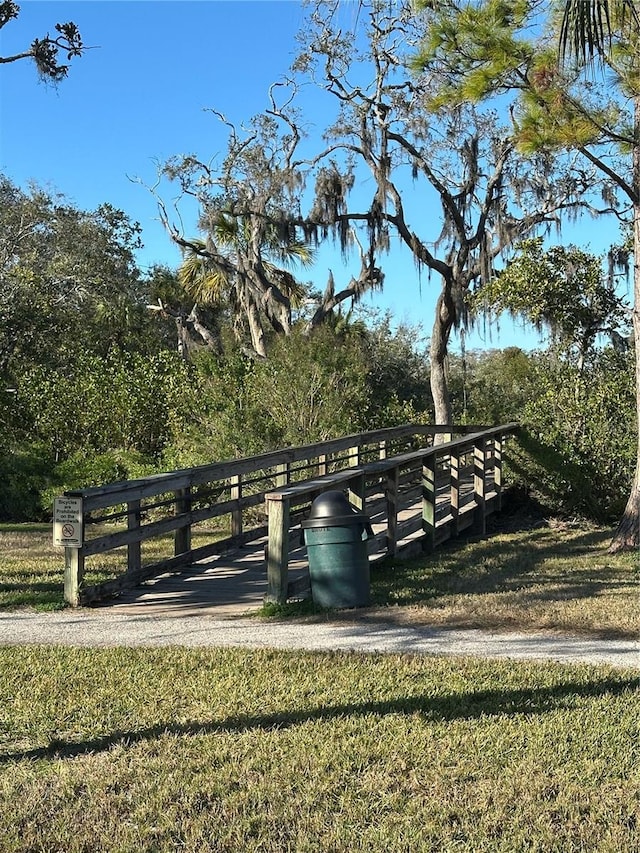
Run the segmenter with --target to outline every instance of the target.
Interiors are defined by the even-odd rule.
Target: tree
[[[168,320],[175,326],[177,351],[183,360],[187,361],[192,359],[195,353],[203,347],[219,352],[221,348],[220,335],[222,323],[224,319],[224,308],[219,302],[204,308],[188,294],[179,271],[172,270],[164,265],[154,265],[148,272],[147,281],[151,303],[146,307],[164,320]],[[200,269],[204,269],[205,261],[200,255],[194,255],[196,266]]]
[[[165,166],[164,173],[200,202],[200,227],[207,236],[207,249],[183,235],[160,205],[163,219],[175,242],[223,272],[227,281],[245,278],[251,298],[241,307],[245,317],[254,305],[264,311],[274,331],[288,333],[291,326],[291,301],[282,285],[270,275],[262,253],[272,229],[286,246],[300,239],[313,244],[333,238],[348,261],[358,252],[361,270],[340,290],[331,273],[308,326],[315,328],[341,303],[383,285],[381,258],[395,241],[409,251],[419,269],[435,273],[443,280],[431,338],[432,391],[437,423],[451,423],[452,416],[446,380],[445,362],[451,329],[466,321],[466,296],[475,285],[490,278],[495,260],[509,251],[515,239],[558,224],[593,178],[588,169],[570,171],[552,157],[542,154],[534,168],[515,151],[511,131],[493,110],[480,110],[470,106],[442,106],[435,118],[426,111],[431,91],[443,82],[430,72],[415,80],[407,63],[425,31],[410,2],[389,5],[375,1],[361,4],[358,24],[349,31],[337,19],[340,3],[313,2],[301,37],[302,47],[288,79],[270,90],[271,108],[253,120],[243,135],[230,123],[228,154],[215,167],[194,156],[178,158]],[[325,148],[311,147],[300,129],[306,125],[301,95],[311,81],[334,108],[335,121],[324,129]],[[210,236],[219,216],[242,222],[243,250],[231,257]]]
[[[0,174],[0,374],[10,381],[31,365],[45,363],[53,367],[64,366],[71,352],[82,350],[104,357],[112,348],[155,349],[159,341],[146,310],[146,286],[135,263],[135,251],[140,246],[139,225],[107,203],[90,212],[79,210],[64,200],[33,185],[26,193]]]
[[[515,151],[511,131],[493,110],[479,110],[470,105],[440,103],[437,115],[426,110],[432,91],[443,86],[438,69],[430,69],[418,77],[412,76],[408,67],[412,49],[424,36],[424,22],[415,16],[412,4],[361,3],[357,25],[350,31],[339,17],[337,3],[314,2],[295,69],[311,78],[333,98],[338,107],[337,119],[323,134],[330,145],[317,176],[315,202],[308,220],[333,229],[342,249],[347,251],[354,227],[361,226],[371,268],[396,239],[412,255],[417,267],[438,274],[442,283],[431,336],[431,386],[437,423],[451,423],[452,413],[447,386],[445,364],[451,329],[467,322],[466,298],[475,285],[490,278],[496,259],[508,253],[515,239],[560,223],[562,213],[575,207],[580,190],[588,184],[590,175],[571,173],[558,161],[543,155],[532,169]],[[373,181],[371,194],[366,198],[360,188],[356,199],[352,188],[363,183],[362,170],[368,170]]]
[[[581,65],[587,65],[597,56],[606,60],[614,41],[614,29],[628,36],[640,28],[640,15],[633,0],[600,0],[588,2],[584,0],[566,0],[559,39],[560,55],[563,60],[573,55]]]
[[[80,32],[74,22],[56,23],[54,28],[59,35],[52,37],[47,33],[43,38],[35,38],[28,49],[19,53],[8,56],[0,56],[0,64],[10,63],[24,59],[32,59],[41,78],[56,83],[67,77],[69,65],[60,63],[60,53],[66,53],[67,61],[82,55],[87,48],[83,44]],[[12,0],[4,0],[0,4],[0,29],[19,16],[20,6]]]
[[[263,274],[260,280],[262,287],[267,283],[278,288],[291,307],[299,307],[306,292],[304,286],[299,283],[286,267],[298,262],[305,266],[312,262],[313,253],[309,245],[288,235],[288,239],[282,239],[279,229],[273,224],[260,229],[262,245],[254,248],[255,231],[249,219],[243,216],[234,216],[223,210],[217,216],[210,210],[208,215],[207,240],[190,239],[184,248],[184,259],[178,272],[179,279],[185,290],[197,304],[212,305],[227,305],[231,308],[237,340],[242,340],[242,321],[248,325],[253,353],[259,357],[266,357],[265,333],[262,317],[266,316],[276,330],[289,331],[292,319],[287,315],[285,326],[264,310],[266,301],[260,288],[256,288],[250,259],[253,255],[259,259]]]
[[[184,252],[184,261],[179,274],[183,284],[197,302],[214,303],[226,300],[236,321],[238,334],[243,322],[249,329],[251,346],[257,358],[266,356],[264,322],[277,333],[289,334],[292,322],[292,310],[306,291],[287,267],[297,262],[306,267],[312,260],[312,249],[292,221],[300,218],[298,192],[301,186],[293,156],[299,139],[297,132],[285,123],[287,133],[282,132],[278,107],[272,90],[272,109],[252,120],[246,129],[239,130],[219,113],[212,111],[228,128],[228,148],[223,161],[215,168],[192,155],[172,158],[161,169],[162,176],[179,183],[183,195],[197,198],[200,210],[198,225],[203,237],[188,237],[173,221],[162,199],[158,199],[161,218],[171,238]]]
[[[550,332],[552,344],[577,365],[578,375],[582,374],[586,359],[599,337],[604,336],[617,346],[627,349],[624,324],[629,314],[624,302],[616,293],[615,280],[604,275],[602,259],[585,252],[574,246],[553,246],[545,251],[541,238],[534,238],[518,245],[516,255],[502,272],[497,275],[475,294],[474,302],[496,317],[505,311],[530,323],[539,330],[546,329]]]
[[[640,142],[640,78],[638,74],[640,35],[636,5],[628,1],[583,3],[569,0],[562,9],[548,2],[508,3],[492,0],[470,4],[449,0],[441,5],[426,3],[429,31],[416,62],[420,68],[436,64],[448,83],[436,95],[436,103],[444,98],[447,102],[486,101],[497,96],[511,100],[514,140],[523,153],[557,150],[577,152],[585,163],[597,169],[605,180],[602,207],[596,208],[593,193],[590,199],[594,212],[608,212],[633,225],[634,282],[632,315],[636,364],[636,425],[640,420]],[[610,547],[612,551],[638,547],[640,540],[640,430],[637,430],[637,455],[636,470],[625,510]],[[588,68],[594,58],[607,70],[600,78]],[[575,57],[575,62],[558,63],[558,47],[565,57]],[[547,28],[540,32],[541,15],[546,20]]]

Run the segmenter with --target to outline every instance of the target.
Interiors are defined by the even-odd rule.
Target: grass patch
[[[52,610],[61,609],[65,606],[63,594],[64,576],[64,551],[52,545],[52,526],[45,524],[0,524],[0,609],[12,609],[24,607],[40,610]]]
[[[636,638],[640,635],[639,582],[639,557],[638,553],[607,554],[612,531],[584,524],[576,525],[551,523],[528,529],[502,531],[498,528],[482,540],[448,543],[429,555],[410,561],[388,560],[374,568],[372,575],[372,598],[374,604],[385,607],[387,615],[417,623],[469,628],[473,627],[497,630],[552,630],[560,632],[614,638]]]
[[[77,853],[88,851],[290,851],[497,851],[562,851],[616,851],[636,849],[640,816],[640,681],[639,674],[607,668],[390,655],[324,654],[241,650],[16,648],[0,647],[0,814],[3,853],[41,850]]]

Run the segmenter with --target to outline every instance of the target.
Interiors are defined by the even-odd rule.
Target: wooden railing
[[[409,424],[404,426],[358,434],[301,447],[288,448],[248,458],[221,462],[98,487],[66,492],[65,496],[81,500],[83,524],[81,547],[65,547],[65,600],[74,606],[100,601],[165,572],[179,571],[182,567],[267,535],[265,494],[276,488],[311,477],[324,476],[432,442],[434,434],[451,433],[451,428]],[[107,580],[91,584],[85,582],[87,566],[107,552],[127,548],[120,570]],[[173,539],[170,555],[146,560],[142,546],[168,536]],[[203,546],[192,547],[192,533],[212,524],[225,526]]]
[[[484,536],[486,516],[501,508],[503,439],[519,427],[513,423],[478,431],[434,446],[426,447],[360,465],[350,470],[279,488],[266,495],[268,511],[267,587],[266,602],[283,603],[303,591],[309,579],[302,577],[302,584],[290,584],[288,578],[289,553],[299,542],[298,526],[315,496],[328,489],[348,490],[350,502],[356,509],[368,515],[374,526],[374,536],[368,540],[369,554],[383,556],[429,551],[445,540],[472,526]]]

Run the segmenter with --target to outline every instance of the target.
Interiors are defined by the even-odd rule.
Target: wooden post
[[[423,458],[422,473],[422,518],[423,540],[423,550],[428,551],[432,551],[435,545],[436,513],[436,453],[434,452],[428,456]]]
[[[387,441],[383,440],[379,442],[379,460],[383,460],[387,458]]]
[[[323,454],[318,457],[318,476],[325,476],[328,470],[327,461],[327,454]]]
[[[277,487],[281,487],[289,485],[291,479],[290,470],[290,465],[287,461],[286,463],[276,466],[276,483]]]
[[[141,567],[141,542],[139,538],[137,540],[128,544],[127,549],[127,573],[132,574],[139,571]],[[127,527],[129,531],[135,531],[140,529],[140,500],[132,500],[127,503]]]
[[[239,536],[242,532],[243,524],[241,507],[238,505],[231,513],[231,532],[232,536]],[[235,501],[239,501],[242,496],[242,484],[240,475],[235,475],[230,480],[230,498]]]
[[[360,464],[360,457],[361,449],[360,445],[357,445],[348,449],[348,467],[358,467]]]
[[[486,532],[486,515],[485,511],[486,495],[486,439],[484,436],[474,441],[474,496],[476,508],[475,510],[474,527],[479,535],[484,536]]]
[[[459,532],[460,487],[460,480],[459,476],[460,468],[460,452],[456,449],[451,452],[449,457],[450,463],[450,500],[451,530],[452,536],[457,536]]]
[[[387,472],[386,489],[387,523],[386,552],[388,556],[395,556],[397,553],[397,531],[398,509],[398,491],[399,467],[395,466]]]
[[[365,492],[365,482],[364,471],[355,476],[349,480],[348,485],[349,492],[348,497],[351,504],[360,512],[365,512],[365,501],[366,497]]]
[[[82,548],[77,548],[65,547],[64,600],[73,607],[78,607],[80,599],[80,588],[83,580],[85,561],[84,553]]]
[[[174,536],[174,555],[178,555],[187,553],[191,551],[191,525],[188,520],[184,525],[176,529]],[[180,515],[184,513],[190,513],[192,496],[190,487],[185,487],[187,488],[176,491],[175,514]]]
[[[496,512],[502,510],[502,457],[503,439],[502,435],[496,435],[493,437],[494,477],[494,489],[496,494],[495,503]]]
[[[267,499],[268,525],[267,570],[267,591],[264,598],[265,603],[286,603],[288,584],[288,558],[290,515],[290,499],[285,496],[280,499]]]

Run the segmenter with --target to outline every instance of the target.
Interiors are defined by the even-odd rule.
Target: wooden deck
[[[453,438],[448,427],[409,425],[345,437],[317,444],[207,465],[69,493],[64,496],[76,502],[85,533],[81,545],[65,545],[65,599],[73,606],[109,606],[116,612],[150,615],[211,613],[217,616],[245,614],[260,608],[265,601],[282,602],[310,594],[306,549],[300,545],[300,526],[316,496],[334,488],[348,493],[352,506],[364,512],[374,528],[367,545],[371,560],[427,552],[470,527],[482,534],[486,516],[501,507],[503,441],[518,425],[508,424],[492,427],[465,427]],[[85,584],[85,568],[100,564],[101,554],[127,549],[122,569],[92,585]],[[164,537],[164,553],[141,547]],[[446,429],[445,441],[434,441]],[[222,537],[207,533],[223,529]]]

